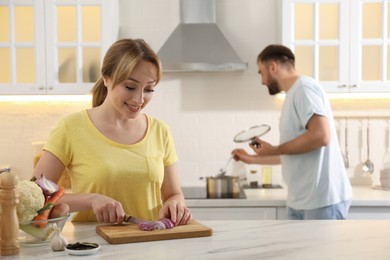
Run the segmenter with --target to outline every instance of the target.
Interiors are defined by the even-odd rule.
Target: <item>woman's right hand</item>
[[[103,223],[116,223],[116,222],[120,224],[123,222],[124,216],[125,214],[122,206],[121,203],[109,197],[103,195],[97,194],[95,194],[91,199],[91,203],[92,209],[95,215],[98,222]]]

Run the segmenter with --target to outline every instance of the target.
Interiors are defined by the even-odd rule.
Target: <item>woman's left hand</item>
[[[190,223],[192,219],[192,215],[189,209],[185,206],[183,202],[175,200],[169,200],[164,203],[164,204],[162,208],[159,213],[159,219],[165,218],[169,218],[176,225],[185,225]]]

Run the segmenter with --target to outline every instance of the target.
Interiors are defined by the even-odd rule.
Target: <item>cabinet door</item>
[[[342,33],[348,30],[348,25],[349,19],[342,14],[348,13],[348,1],[334,0],[319,1],[317,0],[283,0],[283,43],[294,51],[296,58],[296,68],[299,73],[312,77],[321,82],[321,85],[329,92],[347,92],[349,80],[349,67],[345,65],[349,63],[348,45],[349,39],[349,33]]]
[[[44,51],[44,38],[42,34],[42,30],[36,28],[42,28],[44,21],[42,14],[43,12],[37,13],[37,10],[43,10],[43,1],[23,0],[24,1],[16,0],[12,1],[2,0],[0,2],[0,94],[16,94],[37,93],[38,89],[46,84],[45,79],[45,55],[41,55]]]
[[[258,208],[238,207],[234,208],[234,207],[225,208],[221,207],[215,208],[197,208],[191,207],[190,209],[194,219],[197,220],[260,220],[258,219],[267,220],[272,220],[276,219],[276,209],[272,207],[271,208],[259,207]]]
[[[390,211],[389,207],[385,207],[385,206],[381,207],[377,206],[370,207],[366,206],[351,206],[349,210],[348,217],[348,219],[390,219]]]
[[[374,0],[283,0],[283,42],[294,50],[297,57],[296,66],[299,73],[308,75],[321,82],[322,86],[329,92],[390,92],[390,69],[388,65],[390,60],[389,47],[389,1]]]
[[[100,75],[100,65],[104,55],[108,47],[115,39],[109,30],[116,32],[116,27],[113,22],[117,16],[115,12],[116,1],[84,0],[73,1],[67,0],[45,1],[45,8],[46,17],[45,26],[46,36],[47,78],[47,94],[87,94]],[[102,27],[108,27],[108,30]]]
[[[362,0],[358,1],[354,0],[349,2],[351,3],[351,15],[350,20],[351,28],[350,30],[351,34],[350,49],[351,47],[350,66],[351,84],[359,86],[356,88],[352,88],[350,92],[390,92],[390,86],[390,25],[389,15],[390,7],[389,1],[375,0]]]
[[[100,65],[107,48],[115,41],[118,32],[117,9],[117,0],[59,0],[55,1],[35,0],[0,0],[0,69],[0,94],[87,94],[100,74]]]

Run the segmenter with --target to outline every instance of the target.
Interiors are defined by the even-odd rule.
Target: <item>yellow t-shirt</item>
[[[121,202],[126,214],[148,220],[156,220],[160,209],[162,205],[160,189],[164,178],[164,167],[171,165],[177,161],[177,157],[172,136],[169,127],[161,121],[147,116],[148,124],[146,135],[140,142],[130,145],[118,144],[103,135],[94,127],[86,111],[71,114],[62,119],[51,133],[44,148],[59,158],[68,169],[71,179],[73,193],[96,193],[105,195]],[[89,210],[76,213],[72,221],[97,221],[93,211]]]

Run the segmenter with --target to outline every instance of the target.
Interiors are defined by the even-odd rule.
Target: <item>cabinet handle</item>
[[[343,85],[339,85],[336,87],[341,88],[346,88],[348,86],[345,84],[341,84]]]
[[[44,87],[43,86],[39,86],[38,89],[40,90],[44,90]]]
[[[53,90],[53,86],[49,86],[48,88],[49,90]]]
[[[350,85],[350,88],[356,88],[357,86],[357,84],[352,84],[354,85]]]

